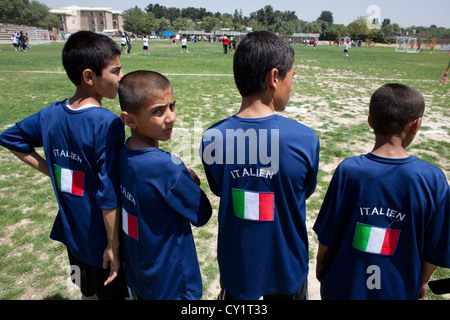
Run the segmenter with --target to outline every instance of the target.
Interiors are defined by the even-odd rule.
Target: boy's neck
[[[102,98],[97,95],[94,95],[89,92],[81,87],[77,87],[77,89],[73,97],[69,99],[70,108],[75,110],[80,108],[86,105],[95,105],[101,107],[102,105]]]
[[[265,96],[255,95],[243,97],[240,109],[236,115],[242,118],[260,118],[269,116],[275,113],[272,99],[265,98]]]
[[[371,153],[380,157],[397,159],[402,158],[406,158],[410,156],[406,150],[406,146],[404,145],[404,141],[401,137],[397,136],[386,137],[382,136],[376,136],[375,145]]]
[[[159,148],[159,142],[158,140],[142,138],[139,134],[136,134],[132,129],[131,137],[128,139],[127,144],[128,148],[132,150],[145,149],[145,148],[154,147]]]

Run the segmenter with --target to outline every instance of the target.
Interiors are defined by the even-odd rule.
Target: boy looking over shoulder
[[[50,237],[67,245],[70,264],[79,266],[80,272],[73,275],[81,290],[83,299],[123,299],[126,295],[126,286],[120,266],[119,255],[119,240],[120,196],[117,178],[117,155],[124,141],[124,127],[119,117],[101,106],[103,98],[114,99],[117,95],[118,82],[122,76],[120,57],[120,50],[116,43],[108,37],[87,31],[81,31],[72,35],[64,46],[62,57],[64,67],[69,78],[76,86],[75,95],[69,99],[54,103],[8,129],[0,135],[0,144],[8,149],[21,160],[43,173],[50,176],[59,206],[59,211],[56,217]],[[45,160],[35,151],[35,147],[44,147]]]
[[[121,119],[131,130],[131,136],[121,150],[119,157],[119,178],[122,195],[123,247],[127,284],[137,294],[138,299],[155,300],[168,300],[181,299],[185,300],[200,299],[202,295],[202,283],[196,251],[190,223],[199,226],[206,224],[211,217],[212,209],[209,201],[204,192],[198,187],[200,183],[195,173],[187,169],[179,159],[159,148],[159,142],[170,139],[176,118],[175,103],[172,86],[168,79],[159,73],[148,71],[134,71],[123,77],[119,86],[119,97],[122,110]]]
[[[276,114],[285,109],[293,89],[294,61],[294,51],[288,43],[273,33],[265,31],[248,33],[239,44],[235,53],[233,67],[235,82],[242,97],[241,106],[238,113],[211,126],[204,134],[201,149],[203,163],[210,187],[213,193],[220,197],[218,240],[218,259],[222,288],[219,299],[247,299],[256,300],[262,296],[266,299],[307,299],[308,249],[308,238],[305,224],[306,214],[305,201],[316,189],[319,155],[319,140],[313,130],[299,123]]]
[[[450,267],[450,189],[444,173],[438,168],[424,161],[409,155],[406,149],[413,140],[421,125],[425,105],[423,97],[416,89],[400,84],[386,84],[374,92],[370,101],[368,122],[375,132],[375,144],[372,153],[344,160],[336,169],[314,227],[319,243],[317,258],[316,276],[321,282],[321,299],[423,299],[427,291],[427,283],[436,266]]]

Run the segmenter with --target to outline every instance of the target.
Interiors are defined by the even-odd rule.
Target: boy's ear
[[[277,87],[279,79],[279,70],[276,68],[272,68],[268,73],[266,78],[266,82],[267,86],[273,88],[273,89],[277,89]]]
[[[371,119],[369,114],[368,119],[368,123],[371,129],[372,128],[373,130],[373,127],[371,123]]]
[[[421,126],[422,122],[422,117],[420,117],[414,120],[410,129],[410,132],[415,135],[417,134]]]
[[[136,127],[136,123],[135,123],[133,118],[131,114],[126,111],[122,111],[120,115],[120,117],[124,124],[131,128],[131,129],[135,129]]]
[[[93,85],[93,71],[90,69],[85,69],[82,73],[82,82],[84,82],[89,85]]]

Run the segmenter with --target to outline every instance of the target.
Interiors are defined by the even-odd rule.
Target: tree
[[[333,17],[333,13],[329,11],[322,11],[320,15],[317,20],[319,20],[327,22],[330,27],[332,25],[334,21]]]
[[[155,17],[155,15],[151,12],[147,12],[149,13],[146,13],[141,22],[139,35],[140,34],[145,34],[149,35],[153,31],[159,30],[158,29],[159,25],[159,21]]]
[[[303,32],[308,33],[322,33],[322,26],[321,22],[317,21],[309,22],[311,23],[306,23],[303,27]]]
[[[165,18],[161,18],[160,20],[159,18],[159,25],[158,30],[162,31],[166,31],[172,29],[171,27],[170,20]]]
[[[159,19],[164,17],[166,16],[167,8],[158,4],[152,5],[154,4],[149,4],[145,9],[147,13],[150,12],[154,14],[155,18]]]
[[[194,28],[193,21],[187,18],[181,18],[181,17],[177,19],[172,23],[174,30],[191,30]]]
[[[220,26],[220,20],[217,18],[213,16],[207,16],[203,18],[201,22],[201,26],[205,31],[210,32],[211,32],[216,28]]]
[[[348,30],[350,34],[353,39],[359,39],[363,40],[366,39],[369,33],[369,30],[367,26],[367,22],[365,17],[360,17],[356,20],[355,20],[348,25]]]
[[[142,22],[146,16],[146,13],[136,6],[135,7],[135,8],[128,9],[123,12],[123,17],[124,21],[123,26],[124,30],[130,32],[137,34],[141,34],[143,33],[142,26]]]
[[[56,15],[49,12],[49,8],[47,6],[36,1],[20,0],[0,0],[0,21],[11,23],[21,23],[26,25],[43,27],[47,28],[60,26],[60,22]]]

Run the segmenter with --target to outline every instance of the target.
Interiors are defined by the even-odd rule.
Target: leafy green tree
[[[145,17],[146,17],[146,13],[139,8],[140,7],[135,6],[134,8],[128,9],[123,12],[123,17],[124,21],[123,26],[124,30],[130,32],[137,34],[142,34],[143,32],[142,23]]]
[[[159,23],[158,19],[156,19],[154,14],[150,12],[146,13],[145,12],[145,16],[142,18],[141,22],[139,35],[140,34],[151,34],[152,31],[154,31],[158,30],[159,24]]]
[[[159,18],[159,26],[158,30],[163,31],[171,30],[172,28],[170,22],[170,20],[165,18],[161,18],[160,20]]]
[[[36,26],[48,28],[53,27],[60,27],[60,22],[56,15],[49,12],[49,8],[45,5],[37,1],[19,0],[0,0],[0,21],[3,22],[19,24],[19,23],[32,26]]]
[[[211,32],[216,28],[220,26],[220,19],[213,16],[207,16],[203,18],[201,22],[201,26],[205,31],[210,32]]]
[[[320,15],[317,20],[323,21],[327,23],[330,27],[334,22],[333,13],[329,11],[322,11]]]

